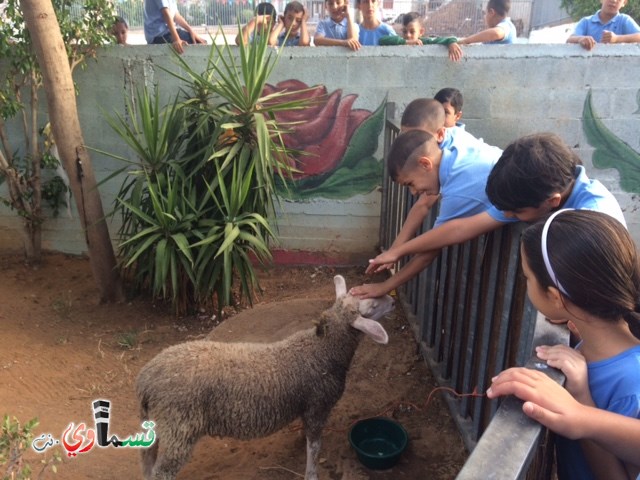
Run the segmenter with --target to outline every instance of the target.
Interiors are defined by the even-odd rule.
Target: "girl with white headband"
[[[640,340],[631,331],[640,332],[640,267],[634,242],[625,227],[610,215],[588,210],[560,210],[551,215],[547,220],[531,226],[523,233],[521,247],[523,273],[527,279],[527,293],[534,306],[552,322],[566,322],[570,329],[582,339],[575,349],[562,345],[536,347],[537,356],[553,367],[561,369],[566,377],[566,388],[579,403],[640,419]],[[640,472],[638,466],[623,462],[590,440],[574,441],[560,436],[557,441],[558,480],[604,478],[636,478]]]

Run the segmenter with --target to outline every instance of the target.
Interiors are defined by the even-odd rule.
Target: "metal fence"
[[[567,343],[567,333],[540,318],[526,296],[526,281],[521,272],[519,241],[522,225],[514,224],[462,244],[445,248],[431,266],[400,288],[398,292],[412,324],[421,352],[440,385],[449,387],[460,393],[485,392],[493,376],[511,366],[533,365],[543,369],[547,366],[533,360],[533,347],[538,344]],[[524,478],[519,476],[497,476],[495,459],[514,448],[521,449],[509,461],[518,465],[525,474],[529,470],[547,472],[550,464],[547,451],[543,448],[533,467],[528,467],[537,452],[542,428],[531,421],[529,433],[521,429],[528,421],[522,412],[507,403],[504,408],[512,411],[501,415],[503,426],[493,426],[492,438],[483,441],[485,445],[481,450],[490,450],[493,457],[476,460],[492,478]],[[481,396],[458,397],[444,394],[468,450],[473,450],[498,410],[500,403]],[[387,173],[385,164],[381,209],[380,246],[383,250],[391,245],[414,201],[408,190],[392,182]],[[400,129],[390,119],[385,128],[385,155]],[[509,434],[513,435],[515,428],[524,441],[519,447],[513,442],[510,449],[492,450],[497,445],[508,443]],[[459,478],[490,478],[479,472],[476,465],[467,469],[467,475]],[[433,207],[422,228],[429,229],[435,221],[437,206]]]
[[[419,1],[407,2],[406,13],[413,10],[424,16],[427,35],[444,35],[467,36],[485,28],[483,8],[487,2],[472,0],[451,0],[443,2],[431,2]],[[192,26],[209,26],[228,25],[233,26],[246,23],[251,17],[258,1],[254,0],[239,1],[231,0],[185,0],[177,3],[179,12]],[[527,36],[530,30],[532,6],[532,0],[514,0],[511,5],[510,15],[518,30],[518,36]],[[128,21],[130,28],[139,28],[143,26],[143,8],[144,0],[120,0],[115,3],[117,13]],[[316,22],[325,17],[324,1],[319,0],[301,0],[309,14],[310,22]],[[280,14],[284,11],[286,0],[274,0],[272,2]]]

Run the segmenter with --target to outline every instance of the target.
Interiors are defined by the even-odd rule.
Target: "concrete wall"
[[[503,147],[518,136],[541,131],[555,131],[580,154],[591,177],[599,179],[615,194],[622,206],[635,239],[640,240],[640,219],[636,211],[640,203],[636,194],[640,189],[640,181],[630,180],[623,191],[620,174],[633,176],[640,168],[640,83],[640,45],[599,45],[591,54],[574,45],[537,45],[481,46],[465,47],[465,58],[459,63],[450,62],[443,47],[372,47],[353,52],[340,48],[291,48],[284,52],[269,83],[295,78],[310,85],[324,84],[329,92],[341,88],[344,94],[358,94],[353,108],[375,110],[385,98],[395,103],[399,115],[407,103],[417,97],[428,97],[444,86],[460,88],[465,98],[463,119],[468,131],[490,143]],[[140,46],[107,49],[84,70],[76,74],[79,93],[78,103],[85,139],[89,146],[125,156],[130,155],[103,119],[103,112],[125,114],[125,99],[143,82],[156,86],[168,98],[179,90],[178,81],[162,69],[178,70],[165,47]],[[380,203],[379,191],[338,201],[318,198],[303,202],[284,202],[279,220],[282,250],[308,252],[325,261],[359,261],[369,256],[376,246]],[[613,135],[627,144],[627,150],[621,150],[620,168],[595,169],[592,160],[593,148],[588,142],[583,129],[583,112],[588,91],[592,93],[594,114]],[[45,248],[78,254],[86,250],[74,208],[71,218],[63,217],[45,222]],[[20,246],[19,222],[9,210],[0,206],[0,245],[6,249]],[[98,177],[103,178],[122,164],[95,152],[92,157]],[[204,67],[209,48],[189,47],[184,58],[198,69]],[[110,208],[122,178],[106,183],[101,190],[106,211]]]

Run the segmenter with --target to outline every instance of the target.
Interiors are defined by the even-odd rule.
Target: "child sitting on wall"
[[[580,20],[576,26],[573,34],[567,39],[567,43],[577,43],[587,50],[592,50],[597,43],[640,43],[640,27],[633,18],[628,15],[619,13],[620,9],[626,5],[626,0],[601,0],[602,8],[593,15],[589,17],[585,17]]]
[[[322,20],[318,23],[313,43],[317,46],[343,46],[355,51],[360,49],[361,45],[359,41],[359,27],[353,22],[347,0],[325,0],[325,7],[330,14],[330,18]]]
[[[410,12],[403,15],[402,20],[403,27],[401,37],[394,34],[384,36],[379,39],[379,45],[385,46],[398,45],[446,45],[449,51],[449,58],[453,61],[459,61],[463,55],[462,50],[457,42],[457,38],[453,36],[447,37],[425,37],[425,29],[423,20],[418,12]]]
[[[274,6],[267,2],[262,2],[257,5],[255,11],[255,16],[243,27],[236,37],[235,41],[237,45],[254,43],[258,37],[265,35],[269,36],[276,23],[277,14]]]
[[[480,43],[489,44],[513,44],[517,36],[516,28],[508,16],[511,4],[511,0],[489,0],[484,17],[486,29],[479,32],[468,37],[459,39],[457,43],[464,44]]]
[[[308,16],[304,7],[300,2],[295,0],[288,3],[285,8],[283,15],[278,17],[278,23],[272,31],[269,38],[269,45],[274,46],[310,46],[310,37],[308,32],[307,23]]]
[[[386,36],[395,36],[397,35],[391,26],[381,22],[378,17],[379,5],[378,0],[357,0],[357,6],[362,16],[362,22],[359,31],[359,41],[362,46],[378,46],[380,38]]]

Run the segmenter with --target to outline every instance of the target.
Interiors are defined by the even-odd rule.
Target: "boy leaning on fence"
[[[197,35],[193,29],[185,19],[178,13],[176,0],[144,0],[144,30],[145,38],[148,44],[163,44],[170,43],[178,54],[184,53],[184,46],[188,44],[204,44],[208,43],[204,39]]]
[[[415,276],[435,259],[441,248],[465,242],[509,223],[520,221],[533,222],[560,208],[589,209],[607,213],[625,224],[624,216],[616,199],[599,181],[588,178],[579,158],[556,134],[542,133],[522,137],[509,145],[486,178],[486,194],[492,205],[480,213],[459,218],[453,217],[448,221],[438,223],[430,230],[396,247],[391,248],[370,261],[367,272],[376,272],[397,261],[406,255],[413,255],[412,260],[396,274],[381,283],[363,285],[352,289],[352,293],[363,298],[377,297],[391,291]],[[442,190],[443,201],[446,192]]]
[[[347,0],[325,0],[325,7],[328,12],[330,17],[319,22],[317,26],[314,38],[314,44],[317,46],[343,46],[355,51],[360,49],[361,45],[359,41],[359,26],[355,24],[352,18]]]
[[[484,15],[485,24],[487,28],[479,32],[468,37],[459,39],[458,43],[463,44],[481,43],[488,44],[513,44],[517,36],[516,27],[508,16],[511,5],[511,0],[489,0]]]
[[[463,55],[461,48],[457,43],[457,38],[453,36],[443,37],[426,37],[425,32],[424,19],[416,12],[410,12],[402,16],[402,36],[392,35],[386,35],[380,38],[378,42],[380,46],[407,45],[442,45],[447,46],[449,53],[449,58],[453,61],[459,61]]]
[[[591,16],[582,18],[577,24],[573,33],[567,40],[567,43],[577,43],[587,50],[591,50],[595,47],[596,43],[640,43],[640,27],[633,18],[628,15],[619,13],[620,9],[626,5],[627,0],[601,0],[601,9]]]

